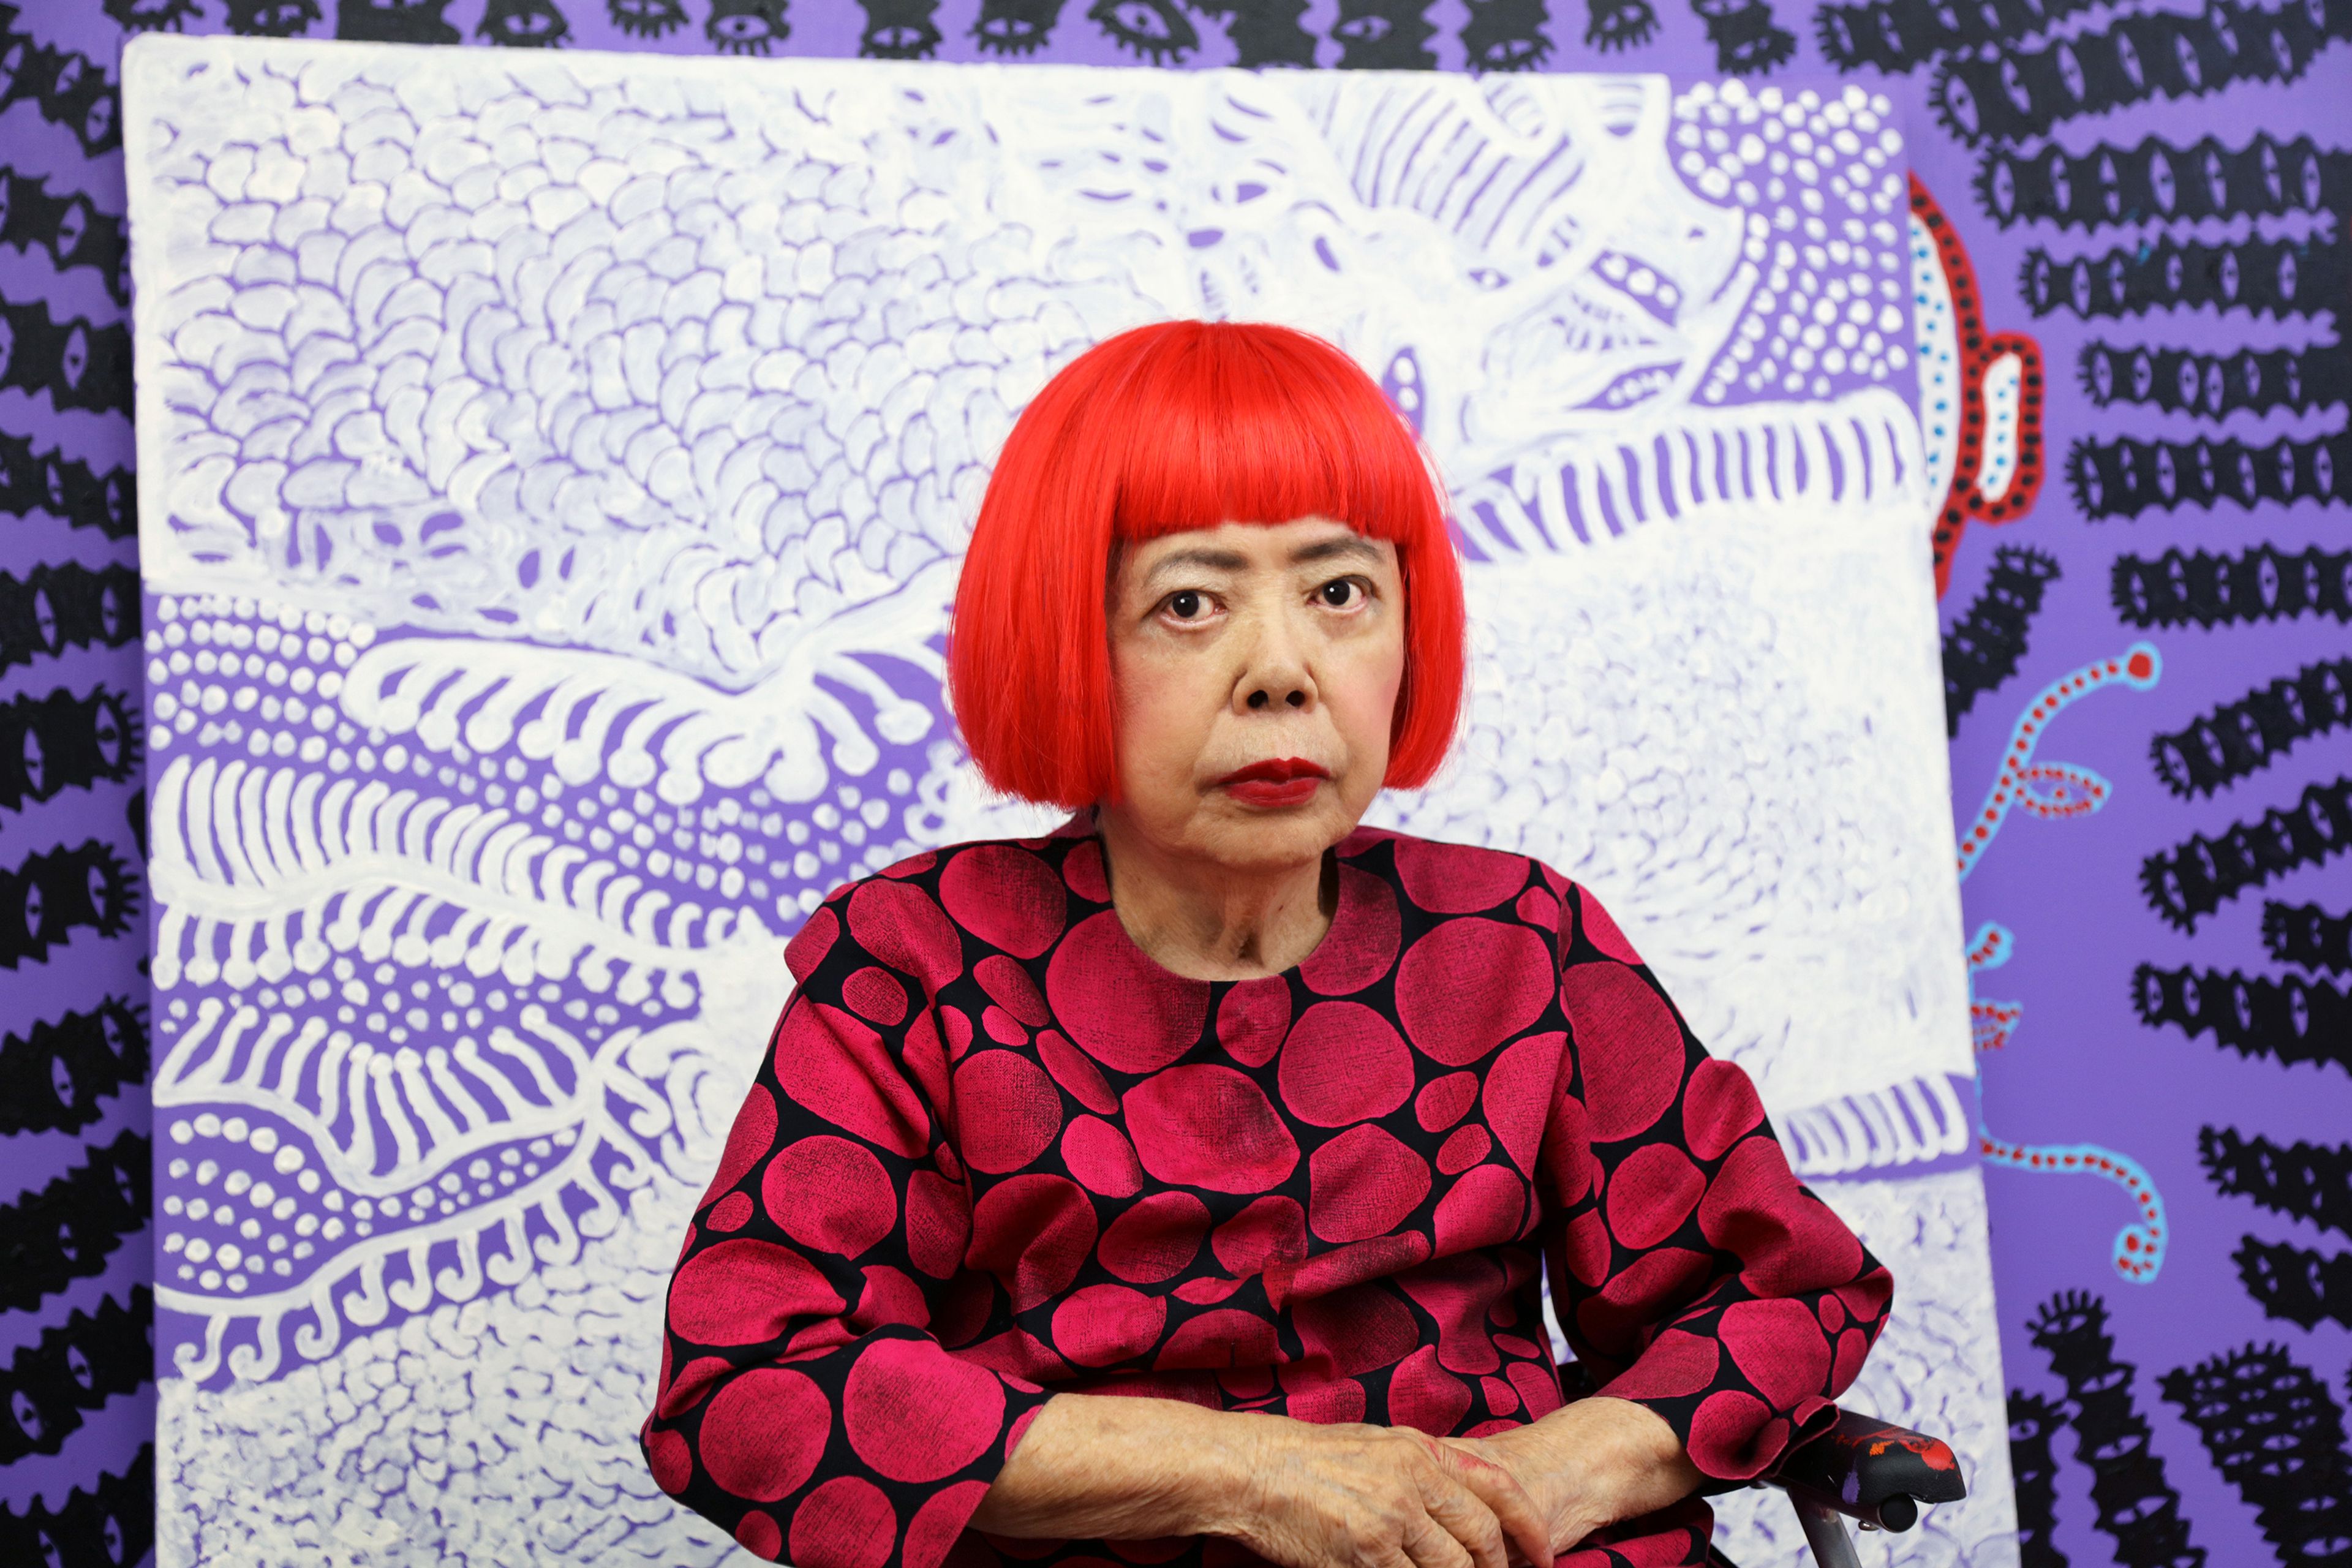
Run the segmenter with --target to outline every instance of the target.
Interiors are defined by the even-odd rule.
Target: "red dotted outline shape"
[[[1909,178],[1910,209],[1934,239],[1952,301],[1958,350],[1955,373],[1960,399],[1957,448],[1950,484],[1939,505],[1932,540],[1937,597],[1948,589],[1952,561],[1970,521],[1997,524],[2016,521],[2033,507],[2044,479],[2042,422],[2045,382],[2042,353],[2036,339],[2020,332],[1986,332],[1975,270],[1957,230],[1915,173]],[[2013,353],[2021,362],[2016,470],[1999,500],[1987,500],[1979,489],[1988,416],[1983,388],[1986,373],[1996,360]]]

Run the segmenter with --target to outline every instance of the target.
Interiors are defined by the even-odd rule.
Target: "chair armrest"
[[[1833,1426],[1789,1453],[1766,1482],[1873,1526],[1894,1531],[1907,1531],[1917,1520],[1919,1505],[1957,1500],[1968,1495],[1955,1454],[1944,1441],[1842,1409]]]

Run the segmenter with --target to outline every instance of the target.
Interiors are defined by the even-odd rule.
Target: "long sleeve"
[[[1552,1107],[1540,1155],[1548,1205],[1546,1260],[1563,1329],[1600,1393],[1641,1403],[1669,1422],[1700,1471],[1720,1481],[1750,1479],[1832,1419],[1831,1402],[1852,1383],[1886,1318],[1892,1279],[1836,1215],[1796,1181],[1746,1072],[1708,1055],[1597,900],[1581,887],[1563,887],[1559,923],[1560,998],[1572,1029],[1573,1068]]]
[[[950,1353],[929,1328],[958,1310],[949,1286],[961,1269],[972,1217],[969,1191],[941,1115],[950,1109],[948,1063],[933,1021],[937,986],[961,966],[955,931],[916,890],[879,879],[814,914],[785,955],[798,983],[689,1229],[670,1289],[656,1404],[640,1436],[647,1461],[662,1489],[729,1531],[753,1553],[807,1568],[938,1568],[1046,1393],[1036,1384]]]

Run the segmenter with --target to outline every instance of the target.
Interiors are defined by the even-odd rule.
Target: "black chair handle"
[[[1914,1527],[1922,1505],[1958,1500],[1968,1494],[1956,1455],[1942,1440],[1842,1409],[1832,1426],[1790,1452],[1765,1480],[1803,1500],[1882,1530],[1899,1532]]]

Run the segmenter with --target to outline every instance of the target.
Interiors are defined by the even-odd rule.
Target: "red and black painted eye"
[[[1910,184],[1916,343],[1921,420],[1927,448],[1929,490],[1937,498],[1933,537],[1937,594],[1948,587],[1953,556],[1969,522],[2000,523],[2014,521],[2032,509],[2042,483],[2044,376],[2040,345],[2027,334],[1986,331],[1974,268],[1955,227],[1915,175]]]

